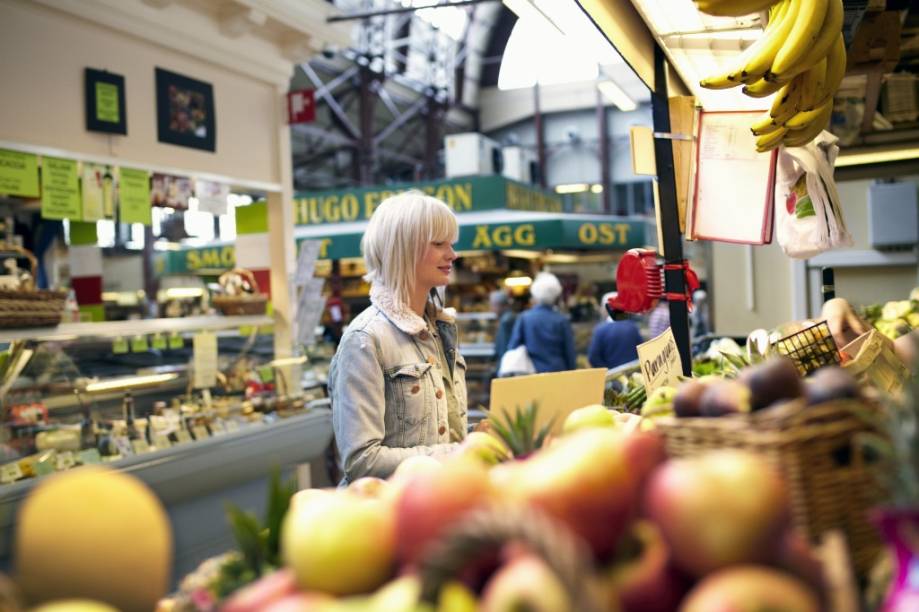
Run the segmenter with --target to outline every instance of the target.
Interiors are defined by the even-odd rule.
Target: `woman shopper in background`
[[[611,369],[638,359],[637,347],[642,341],[639,329],[635,322],[630,319],[626,313],[616,313],[617,319],[607,316],[605,321],[597,325],[593,332],[588,354],[588,359],[591,366]],[[616,296],[616,292],[611,292],[604,295],[601,301],[603,305]],[[606,314],[605,305],[601,310]]]
[[[443,202],[414,190],[385,199],[372,215],[361,245],[370,284],[371,306],[356,317],[346,329],[330,367],[328,384],[332,402],[333,426],[345,484],[363,476],[388,477],[405,457],[422,454],[438,456],[450,454],[464,437],[467,427],[466,364],[457,349],[457,330],[453,316],[438,305],[435,288],[447,285],[456,255],[452,246],[459,234],[455,215]]]
[[[555,275],[543,272],[537,275],[529,289],[535,305],[518,316],[508,346],[508,351],[524,344],[537,373],[562,371],[575,369],[576,365],[573,333],[570,321],[554,307],[562,292],[561,284]]]

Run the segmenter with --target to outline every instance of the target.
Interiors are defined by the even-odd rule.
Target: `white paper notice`
[[[217,341],[216,334],[205,331],[195,335],[193,339],[193,377],[194,388],[208,388],[216,385],[216,378],[218,363]]]
[[[222,215],[227,213],[227,203],[230,192],[229,185],[208,181],[199,180],[196,181],[195,190],[198,201],[198,210],[202,212],[207,212],[217,216]]]
[[[663,333],[651,340],[637,346],[639,361],[646,388],[649,394],[654,390],[662,386],[677,386],[680,382],[680,377],[683,373],[680,355],[671,329],[667,328]]]
[[[325,279],[319,278],[308,279],[302,289],[298,300],[297,313],[297,336],[299,344],[310,345],[314,344],[316,339],[315,330],[319,324],[325,305],[326,299],[322,294]]]
[[[298,259],[295,282],[296,286],[304,286],[314,273],[316,263],[322,242],[321,240],[306,240],[301,243]]]

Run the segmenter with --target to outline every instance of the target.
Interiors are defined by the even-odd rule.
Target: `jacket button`
[[[440,435],[444,435],[446,432],[446,427],[442,425],[441,425],[438,430],[438,434]]]
[[[429,334],[425,329],[418,334],[418,337],[422,340],[426,340],[429,338]]]
[[[411,393],[413,394],[417,394],[420,390],[420,386],[418,385],[414,385],[411,389]]]
[[[437,389],[435,395],[437,399],[441,399],[443,396],[443,392],[441,389]]]
[[[432,365],[434,365],[436,361],[434,357],[432,356],[431,356],[427,358],[427,362]]]

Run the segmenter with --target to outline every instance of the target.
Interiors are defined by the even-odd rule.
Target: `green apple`
[[[563,424],[563,433],[567,434],[582,429],[602,427],[613,428],[617,425],[616,420],[612,412],[605,406],[599,404],[595,404],[576,409],[570,413]]]

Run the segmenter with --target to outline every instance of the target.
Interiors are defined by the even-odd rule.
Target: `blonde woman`
[[[370,284],[371,306],[354,319],[345,332],[329,369],[329,388],[332,400],[333,424],[345,484],[363,476],[388,477],[405,457],[422,454],[436,456],[450,454],[465,437],[467,422],[465,362],[457,349],[457,330],[453,317],[437,305],[435,288],[447,285],[456,255],[452,246],[458,236],[457,218],[443,202],[414,190],[385,199],[372,215],[361,244]]]

